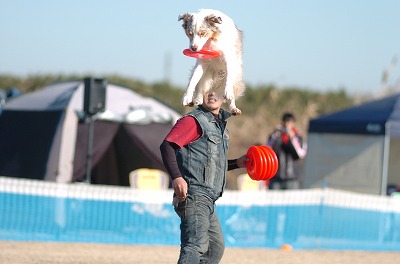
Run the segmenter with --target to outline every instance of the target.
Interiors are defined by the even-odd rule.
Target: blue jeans
[[[175,210],[181,219],[181,223],[180,227],[181,231],[181,248],[178,263],[192,264],[205,263],[219,263],[223,255],[225,247],[224,240],[218,216],[215,210],[215,204],[211,199],[205,196],[197,195],[188,195],[185,201],[179,203]]]

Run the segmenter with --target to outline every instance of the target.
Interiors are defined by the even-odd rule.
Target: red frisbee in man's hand
[[[265,175],[265,180],[269,180],[271,178],[276,174],[278,170],[279,164],[277,156],[274,151],[270,147],[266,146],[260,146],[263,150],[269,152],[269,154],[268,156],[270,160],[269,163],[272,166],[269,166],[270,170],[268,174]]]
[[[265,169],[263,174],[261,174],[265,176],[259,180],[268,180],[268,175],[272,174],[274,168],[272,167],[274,166],[270,166],[267,164],[272,164],[272,157],[270,157],[270,154],[266,148],[263,147],[265,146],[258,146],[258,147],[264,156],[264,164]]]
[[[248,161],[246,163],[246,167],[248,174],[252,180],[257,180],[259,172],[257,167],[259,166],[260,162],[256,162],[257,160],[257,155],[259,155],[256,146],[251,146],[248,150],[246,156],[248,159]]]
[[[207,50],[203,49],[199,51],[196,52],[189,49],[184,49],[183,52],[184,55],[195,58],[200,59],[209,59],[216,58],[221,56],[221,54],[219,51]]]
[[[272,178],[276,173],[278,169],[278,160],[276,155],[274,151],[270,147],[266,146],[251,146],[248,150],[246,155],[248,159],[246,163],[246,168],[249,175],[251,179],[256,180],[268,180]]]

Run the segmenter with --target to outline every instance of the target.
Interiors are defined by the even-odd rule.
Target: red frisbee
[[[257,156],[259,155],[256,146],[251,146],[248,150],[246,155],[248,159],[248,160],[246,163],[247,172],[251,179],[256,180],[258,180],[258,172],[257,167],[259,167],[258,157]]]
[[[268,156],[269,154],[265,152],[264,151],[259,145],[258,147],[257,147],[260,153],[260,155],[259,162],[264,164],[263,165],[264,170],[261,172],[260,173],[258,177],[259,177],[259,180],[264,180],[265,176],[268,172],[270,170],[269,165],[269,158]]]
[[[272,164],[272,157],[270,157],[270,154],[266,148],[263,147],[265,146],[259,146],[259,148],[263,153],[265,157],[265,166],[263,166],[267,169],[264,172],[262,180],[268,180],[268,176],[272,173],[273,169],[272,166],[269,165]]]
[[[262,180],[263,178],[263,177],[268,169],[267,166],[267,159],[261,148],[257,147],[255,150],[256,152],[256,156],[260,157],[258,158],[260,162],[257,163],[257,167],[256,174],[257,180]]]
[[[270,166],[268,166],[270,169],[269,173],[266,176],[265,180],[268,180],[275,176],[278,170],[279,166],[278,158],[277,158],[276,154],[270,147],[266,146],[260,146],[264,149],[262,150],[269,152],[270,164],[269,162]]]
[[[221,56],[221,54],[219,51],[207,50],[203,49],[197,52],[195,52],[189,49],[184,49],[183,52],[184,55],[195,58],[200,59],[209,59],[216,58]]]
[[[279,163],[278,158],[276,154],[273,150],[273,149],[269,147],[267,148],[270,153],[271,153],[271,157],[273,158],[275,166],[274,165],[273,175],[274,177],[277,172],[279,168]]]
[[[249,175],[251,179],[256,180],[268,180],[272,178],[276,173],[278,169],[278,160],[276,155],[274,151],[270,147],[266,146],[251,146],[248,150],[246,155],[248,159],[246,163],[246,168]]]

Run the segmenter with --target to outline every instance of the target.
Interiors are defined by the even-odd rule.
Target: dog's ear
[[[208,16],[205,18],[208,22],[210,25],[221,24],[222,22],[222,21],[221,17],[213,15],[209,15],[211,16]]]
[[[185,14],[180,14],[178,17],[178,21],[183,20],[187,20],[189,15],[189,13],[183,13]]]
[[[180,14],[178,17],[178,21],[183,20],[183,22],[182,27],[186,28],[186,26],[189,20],[191,20],[192,16],[190,13],[183,13],[185,14]]]

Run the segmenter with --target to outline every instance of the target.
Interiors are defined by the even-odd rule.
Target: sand
[[[179,247],[173,246],[156,246],[118,245],[63,243],[18,242],[17,242],[0,241],[0,264],[30,264],[34,263],[41,264],[68,264],[72,263],[77,264],[83,263],[88,264],[115,264],[140,263],[147,264],[176,263],[179,252]],[[389,264],[397,263],[400,259],[400,252],[376,252],[354,251],[322,251],[292,250],[286,251],[282,250],[262,249],[247,249],[227,248],[221,263],[230,264],[274,263],[285,264],[311,264],[315,263],[322,264],[344,264],[348,263],[355,264]]]

